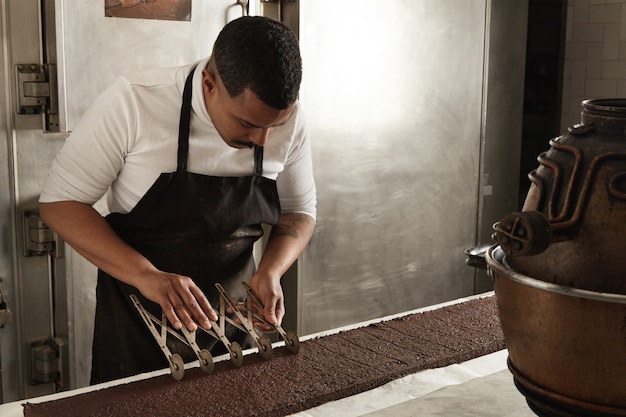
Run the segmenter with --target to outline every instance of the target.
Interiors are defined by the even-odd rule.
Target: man
[[[91,382],[96,383],[168,366],[167,361],[131,303],[129,294],[138,294],[143,305],[159,318],[162,310],[174,328],[209,328],[220,298],[213,284],[219,281],[233,298],[243,300],[246,294],[240,281],[248,281],[265,306],[264,317],[269,324],[279,324],[285,314],[280,278],[306,246],[314,229],[316,200],[309,143],[297,97],[301,79],[301,61],[297,40],[284,24],[262,17],[243,17],[226,25],[216,40],[211,57],[193,65],[174,69],[158,69],[121,79],[103,93],[83,117],[54,162],[40,198],[40,214],[44,221],[78,252],[99,268]],[[252,244],[263,234],[261,223],[274,224],[257,271],[252,256]],[[168,338],[171,350],[187,360],[196,359],[192,351]],[[199,331],[199,346],[215,345],[212,353],[220,353],[221,343]],[[104,218],[92,207],[106,192],[109,215]],[[243,343],[242,331],[230,328],[228,338]]]

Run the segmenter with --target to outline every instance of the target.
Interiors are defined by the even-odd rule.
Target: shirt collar
[[[209,57],[198,62],[193,76],[192,101],[192,108],[196,116],[204,123],[213,124],[208,113],[205,103],[202,86],[202,72],[206,67],[210,58]]]

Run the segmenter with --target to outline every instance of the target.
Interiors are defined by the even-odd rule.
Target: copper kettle
[[[567,134],[550,140],[550,149],[538,156],[539,167],[529,174],[531,183],[522,211],[507,215],[494,225],[494,239],[497,243],[484,252],[486,266],[493,279],[501,323],[509,355],[508,364],[518,388],[525,396],[531,408],[540,416],[626,416],[626,99],[597,99],[582,101],[581,123],[570,127]],[[468,251],[468,264],[479,264],[480,251]]]

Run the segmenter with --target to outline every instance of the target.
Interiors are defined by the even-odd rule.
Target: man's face
[[[208,68],[204,69],[202,75],[203,92],[206,107],[216,129],[227,145],[236,148],[249,148],[255,145],[263,146],[267,143],[269,134],[272,129],[286,123],[295,108],[295,104],[284,110],[278,110],[264,103],[250,89],[245,89],[243,93],[236,97],[230,97],[224,86],[214,65],[210,64]]]

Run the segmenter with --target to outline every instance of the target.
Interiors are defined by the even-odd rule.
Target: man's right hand
[[[209,329],[211,325],[209,320],[214,321],[218,320],[217,314],[200,288],[188,277],[176,274],[159,271],[155,269],[152,273],[143,275],[136,286],[143,296],[159,304],[174,328],[179,329],[184,325],[189,331],[195,331],[198,324],[205,329]]]

